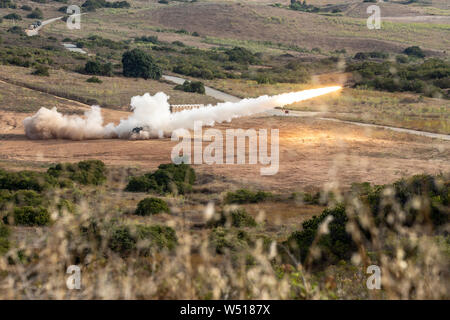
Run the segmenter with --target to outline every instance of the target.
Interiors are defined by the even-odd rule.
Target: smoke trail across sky
[[[220,103],[214,106],[210,105],[200,108],[171,113],[167,95],[161,91],[153,96],[147,93],[142,96],[134,96],[131,100],[131,108],[133,112],[127,119],[122,119],[118,125],[111,123],[104,125],[100,107],[92,106],[90,110],[85,113],[84,117],[64,115],[58,112],[56,108],[50,109],[42,108],[33,116],[24,119],[24,124],[26,136],[31,139],[63,139],[78,140],[112,138],[131,139],[140,139],[161,138],[165,136],[170,136],[172,132],[178,129],[193,129],[195,121],[200,121],[205,125],[210,126],[242,116],[246,116],[289,104],[305,100],[339,90],[342,87],[336,86],[288,93],[272,96],[262,96],[250,99],[243,99],[238,102],[230,102]],[[142,128],[142,130],[132,130],[135,128]]]

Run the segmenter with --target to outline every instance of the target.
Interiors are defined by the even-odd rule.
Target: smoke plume
[[[185,110],[179,112],[171,113],[168,101],[169,97],[161,91],[153,96],[147,93],[142,96],[134,96],[131,100],[131,109],[133,113],[126,119],[122,119],[118,125],[111,123],[104,125],[100,107],[94,106],[84,114],[84,117],[64,115],[58,112],[56,108],[48,109],[43,107],[34,115],[25,119],[24,124],[26,136],[31,139],[64,139],[77,140],[110,138],[133,139],[140,139],[161,138],[165,136],[170,136],[172,132],[178,129],[194,129],[194,121],[201,121],[205,125],[209,126],[236,118],[262,112],[273,108],[308,99],[341,89],[339,87],[329,87],[325,88],[314,89],[271,96],[262,96],[250,99],[243,99],[238,102],[230,102],[220,103],[214,106],[210,105],[197,109]]]

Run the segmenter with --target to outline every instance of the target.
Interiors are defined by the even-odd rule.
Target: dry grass
[[[185,203],[191,198],[165,197],[171,204],[172,215],[165,214],[155,217],[135,217],[125,212],[118,204],[125,200],[128,205],[135,205],[142,195],[132,195],[122,191],[127,175],[109,176],[108,184],[100,187],[82,187],[78,190],[84,195],[77,204],[75,213],[53,211],[52,217],[54,222],[50,227],[12,227],[12,247],[6,255],[0,257],[0,295],[2,299],[448,299],[448,243],[430,235],[427,230],[418,225],[408,228],[402,227],[400,211],[389,226],[376,225],[358,198],[348,199],[347,207],[349,219],[346,229],[359,247],[351,260],[330,266],[321,272],[295,260],[283,264],[280,259],[281,247],[277,247],[275,241],[269,241],[269,248],[263,244],[262,237],[250,247],[218,254],[212,250],[209,235],[212,229],[195,227],[186,223],[194,214],[186,209]],[[144,256],[133,253],[126,257],[111,251],[108,245],[111,230],[109,226],[117,223],[131,228],[135,225],[165,225],[175,228],[179,243],[174,251],[152,249]],[[240,228],[256,237],[270,234],[273,227],[286,235],[290,231],[283,225],[290,222],[282,217],[280,222],[272,225],[266,224],[260,219],[256,220],[261,224],[255,228]],[[381,269],[381,290],[369,291],[366,286],[366,267],[370,264],[377,264]],[[66,283],[67,277],[66,268],[73,263],[81,267],[81,290],[67,290]],[[355,213],[363,223],[363,227],[370,230],[371,237],[368,243],[355,226]],[[92,221],[96,221],[96,230],[100,231],[99,238],[90,233],[82,233],[79,228],[90,226]],[[282,215],[283,207],[279,207],[279,203],[267,203],[262,206]],[[313,244],[311,260],[320,259],[321,254],[326,254]],[[205,205],[199,205],[196,214],[201,216],[202,223],[206,222]],[[60,190],[54,194],[55,201],[68,196],[69,190]],[[328,233],[327,223],[323,223],[320,228],[319,235]],[[147,246],[146,242],[138,242],[138,247]],[[391,201],[387,193],[385,201]],[[383,250],[387,244],[389,250]]]

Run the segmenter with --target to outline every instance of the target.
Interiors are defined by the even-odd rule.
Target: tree
[[[425,54],[421,48],[417,46],[412,46],[407,48],[402,52],[409,56],[415,56],[420,58],[424,58],[425,56]]]
[[[153,59],[150,55],[143,51],[139,49],[132,49],[134,50],[124,52],[122,59],[123,69],[123,75],[127,77],[140,77],[146,79],[161,79],[162,71],[160,67],[154,63]]]

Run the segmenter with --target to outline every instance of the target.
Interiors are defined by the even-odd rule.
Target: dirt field
[[[270,117],[265,115],[237,119],[229,123],[216,126],[222,130],[230,128],[279,129],[280,141],[280,161],[279,172],[272,176],[260,176],[259,165],[195,165],[196,170],[228,179],[238,185],[264,189],[293,191],[310,190],[323,187],[348,186],[353,182],[367,181],[379,184],[391,182],[401,177],[422,173],[450,172],[450,146],[449,142],[391,132],[386,130],[362,128],[354,125],[337,123],[309,118],[296,118]],[[99,159],[110,165],[137,167],[147,170],[155,169],[159,164],[170,162],[170,155],[172,148],[176,143],[167,139],[138,141],[114,140],[70,141],[63,140],[29,141],[23,133],[22,119],[28,114],[19,114],[2,111],[0,115],[0,155],[2,167],[12,167],[32,163],[43,165],[61,161],[73,162],[85,159]],[[104,110],[105,122],[116,121],[127,115],[125,111]]]

